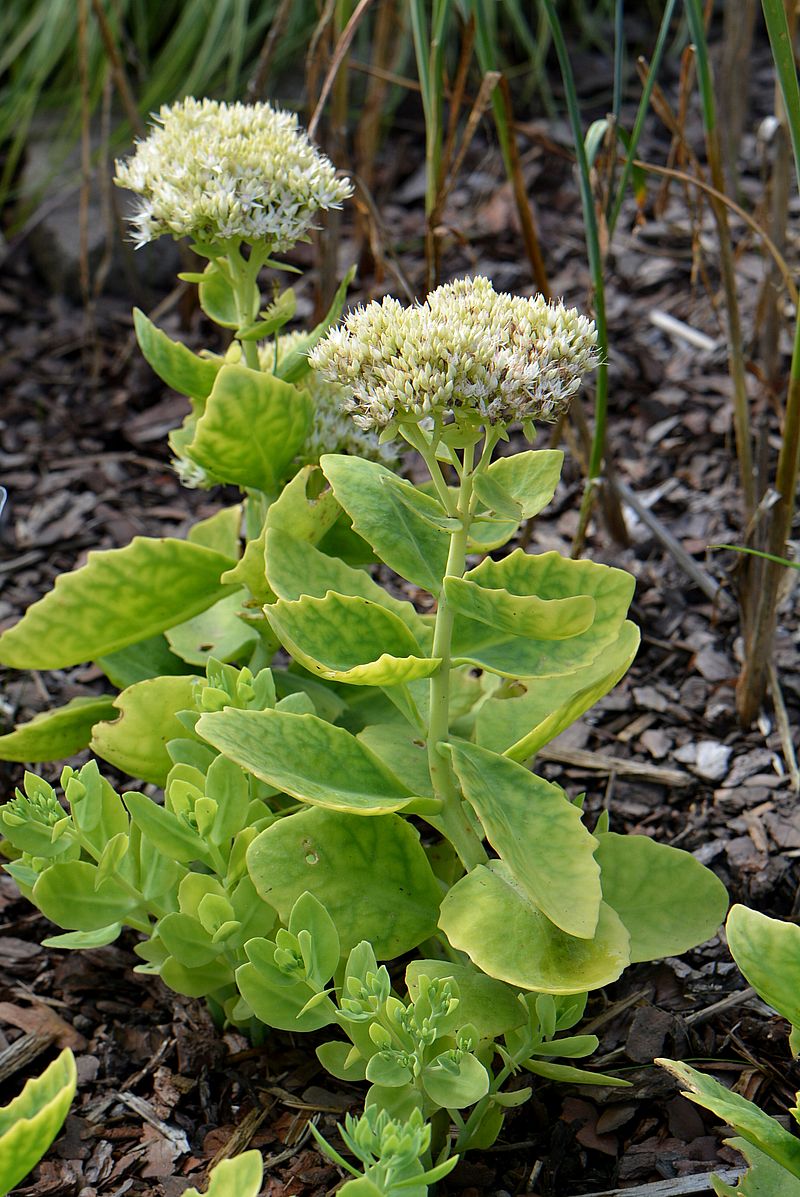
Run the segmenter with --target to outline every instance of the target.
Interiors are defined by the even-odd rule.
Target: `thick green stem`
[[[430,706],[428,736],[428,762],[434,794],[443,804],[441,813],[429,821],[447,836],[467,869],[486,861],[487,855],[464,810],[461,797],[455,784],[449,760],[440,747],[449,740],[449,725],[451,650],[454,612],[447,600],[443,585],[437,609],[432,650],[432,655],[442,661],[430,684]],[[470,472],[472,449],[465,451],[465,468],[455,513],[461,525],[452,535],[444,577],[460,577],[464,574],[472,505],[472,476]]]
[[[239,331],[245,329],[256,320],[258,313],[258,299],[253,303],[253,287],[254,279],[252,266],[258,266],[252,258],[250,263],[243,258],[239,249],[235,248],[228,253],[227,261],[229,265]],[[246,365],[251,369],[261,370],[256,342],[248,340],[240,341]]]

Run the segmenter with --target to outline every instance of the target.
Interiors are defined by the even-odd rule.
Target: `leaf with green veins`
[[[286,485],[281,493],[268,509],[265,528],[282,530],[298,540],[316,545],[321,541],[342,515],[342,510],[331,488],[322,489],[326,484],[326,480],[319,467],[314,465],[307,465],[300,470]]]
[[[552,677],[573,672],[592,663],[607,646],[617,640],[635,585],[633,577],[622,570],[585,561],[567,559],[554,552],[531,556],[518,549],[500,562],[488,558],[465,575],[466,580],[489,590],[502,589],[518,597],[535,595],[543,599],[563,599],[582,595],[591,597],[596,604],[595,618],[587,630],[566,640],[538,640],[514,636],[461,614],[455,614],[452,651],[454,664],[472,664],[509,678]]]
[[[117,921],[123,921],[139,904],[136,897],[130,893],[113,878],[108,878],[95,888],[97,871],[94,865],[84,861],[55,862],[39,877],[33,888],[33,901],[46,917],[65,929],[80,931],[95,931]]]
[[[220,370],[201,417],[197,421],[194,437],[187,449],[190,458],[220,481],[273,494],[290,471],[292,461],[303,444],[311,426],[313,406],[308,394],[270,375],[241,366],[227,365]]]
[[[167,857],[185,863],[196,861],[208,862],[208,850],[202,838],[172,812],[158,805],[145,795],[133,792],[123,795],[123,801],[132,818],[144,837],[151,841],[156,848]]]
[[[569,726],[599,699],[613,688],[628,669],[638,650],[640,639],[639,629],[627,620],[622,626],[618,639],[604,650],[590,665],[560,677],[513,683],[514,691],[508,697],[490,696],[481,706],[475,719],[474,732],[477,743],[519,762],[526,761]]]
[[[312,715],[298,715],[270,710],[259,712],[229,709],[222,712],[203,715],[196,726],[197,733],[226,756],[259,778],[302,801],[340,811],[371,815],[387,813],[403,808],[414,796],[374,755],[351,734]]]
[[[263,1160],[260,1152],[256,1150],[249,1150],[231,1159],[223,1160],[211,1169],[208,1186],[205,1190],[205,1197],[257,1197],[261,1190],[263,1175]],[[184,1197],[202,1197],[196,1188],[192,1187],[184,1191]]]
[[[459,987],[459,1001],[455,1025],[456,1030],[467,1024],[474,1025],[480,1039],[496,1039],[510,1030],[528,1024],[527,1008],[519,1001],[516,991],[502,982],[490,977],[470,966],[444,960],[422,959],[412,961],[406,966],[405,979],[410,997],[415,1000],[419,992],[419,977],[424,975],[431,979],[453,979]]]
[[[183,344],[172,340],[152,323],[140,309],[134,308],[133,314],[136,337],[143,355],[153,370],[168,386],[195,401],[203,401],[209,394],[222,364],[221,360],[206,359],[195,354]]]
[[[93,931],[74,931],[48,937],[42,941],[42,946],[63,950],[86,950],[102,947],[115,942],[121,933],[122,923],[113,923],[105,927],[100,927]]]
[[[457,531],[461,526],[460,519],[449,516],[439,499],[425,490],[417,487],[407,480],[388,471],[380,477],[382,484],[392,491],[392,496],[401,502],[414,515],[433,528],[447,532]],[[453,492],[454,498],[458,492]]]
[[[239,503],[219,510],[211,516],[192,525],[187,534],[187,540],[218,552],[232,560],[237,560],[241,554],[240,536],[243,516],[243,505]]]
[[[283,646],[309,671],[326,679],[357,685],[389,686],[432,675],[440,665],[440,660],[423,657],[421,648],[407,626],[389,610],[366,599],[329,592],[324,599],[305,597],[295,602],[280,601],[265,608],[267,619]]]
[[[177,657],[170,651],[166,638],[162,632],[97,659],[96,663],[115,687],[123,690],[137,682],[160,676],[188,674],[193,672],[191,667]]]
[[[205,666],[210,658],[225,662],[240,662],[249,658],[259,641],[258,632],[238,616],[248,595],[247,589],[240,588],[189,620],[177,625],[166,632],[166,638],[174,654],[189,664]]]
[[[351,1082],[366,1080],[366,1062],[361,1055],[351,1061],[352,1044],[344,1041],[331,1041],[316,1047],[316,1054],[320,1062],[327,1072],[339,1080]]]
[[[631,1083],[624,1079],[571,1066],[534,1059],[529,1059],[522,1064],[526,1070],[536,1075],[564,1084],[595,1085],[606,1087],[630,1087]]]
[[[220,574],[232,564],[230,560],[206,548],[180,540],[136,538],[125,548],[89,553],[86,565],[58,577],[53,590],[31,606],[19,622],[0,635],[0,663],[20,669],[54,669],[94,660],[165,630],[211,606],[227,589],[220,581]]]
[[[609,984],[618,978],[629,961],[629,935],[615,911],[605,903],[601,904],[597,928],[593,940],[581,939],[568,935],[555,926],[525,894],[501,860],[487,866],[479,865],[454,885],[442,901],[439,924],[454,948],[466,952],[475,965],[490,976],[521,988],[556,994],[582,993]]]
[[[338,501],[351,518],[355,531],[365,539],[388,566],[403,577],[434,594],[438,594],[446,568],[449,540],[448,534],[432,527],[402,503],[381,480],[392,471],[377,463],[353,457],[328,454],[320,458],[320,464],[332,487]],[[434,512],[438,505],[432,498],[429,502]]]
[[[306,674],[290,667],[289,671],[277,670],[274,676],[278,697],[282,701],[289,696],[302,693],[308,696],[313,704],[315,713],[329,723],[336,723],[342,721],[346,715],[349,704],[330,686]],[[360,689],[354,692],[356,695],[370,692]]]
[[[197,968],[189,968],[181,964],[174,958],[170,956],[158,967],[158,973],[166,986],[184,996],[197,998],[207,996],[231,985],[234,979],[233,971],[230,966],[219,958]]]
[[[340,283],[324,319],[309,333],[287,354],[280,361],[276,372],[278,377],[295,384],[309,373],[311,368],[308,359],[308,354],[333,324],[339,320],[344,306],[347,290],[356,273],[356,266],[351,266]]]
[[[260,833],[247,852],[249,874],[261,898],[276,908],[285,922],[295,901],[307,890],[324,905],[338,929],[343,954],[362,941],[369,941],[381,959],[395,958],[435,932],[440,891],[414,826],[394,814],[367,819],[317,807],[277,821]]]
[[[268,1026],[279,1030],[298,1031],[313,1031],[335,1022],[335,1015],[329,1001],[305,1009],[313,991],[305,982],[291,979],[274,964],[275,944],[265,939],[252,939],[244,946],[249,962],[236,970],[236,984],[242,996],[258,1018]]]
[[[79,697],[69,700],[64,706],[40,713],[28,722],[16,725],[13,731],[0,737],[0,760],[19,761],[34,763],[64,759],[73,755],[88,745],[92,735],[92,728],[100,721],[113,718],[115,714],[112,696],[99,698]]]
[[[203,280],[198,287],[198,296],[201,308],[206,315],[215,323],[223,327],[235,330],[239,328],[239,310],[233,289],[227,277],[215,263],[211,261],[203,273]],[[250,285],[250,299],[245,306],[245,310],[254,312],[258,309],[260,297],[258,288],[254,282]]]
[[[474,1104],[488,1094],[490,1078],[486,1069],[474,1055],[466,1053],[458,1063],[455,1072],[443,1066],[437,1057],[425,1066],[422,1075],[422,1084],[429,1098],[441,1108],[448,1109],[461,1109]]]
[[[521,452],[497,459],[488,467],[487,477],[504,489],[521,508],[521,519],[528,519],[538,514],[553,498],[561,473],[564,455],[561,450],[538,450]]]
[[[739,1094],[729,1090],[711,1077],[681,1062],[657,1058],[656,1062],[677,1078],[685,1096],[723,1120],[746,1140],[789,1171],[794,1177],[800,1177],[800,1141],[775,1120]]]
[[[598,843],[582,823],[580,810],[566,798],[562,790],[531,773],[522,766],[485,749],[463,742],[450,745],[453,765],[464,796],[479,816],[487,837],[507,867],[517,886],[559,929],[568,935],[590,940],[596,932],[601,906],[600,868],[593,855]]]
[[[445,595],[450,606],[461,615],[488,625],[493,629],[513,636],[541,640],[563,640],[585,633],[594,623],[596,607],[594,599],[587,595],[577,595],[571,598],[543,599],[534,594],[523,596],[512,594],[503,589],[488,589],[464,578],[448,577],[444,579]]]
[[[738,904],[731,907],[726,926],[729,950],[745,978],[762,999],[795,1027],[800,1026],[800,926],[772,918]]]
[[[630,959],[635,963],[679,955],[716,934],[725,917],[728,906],[728,897],[724,886],[714,873],[687,852],[658,843],[646,836],[603,833],[598,836],[597,860],[600,866],[604,900],[615,910],[630,934]]]
[[[222,954],[220,950],[212,941],[211,936],[197,920],[183,913],[173,912],[160,919],[156,929],[157,934],[172,957],[180,964],[189,968],[201,967],[209,963]]]
[[[491,512],[519,523],[523,518],[521,505],[505,489],[498,480],[488,472],[476,473],[474,480],[474,492],[481,504]]]
[[[281,599],[294,602],[305,596],[323,599],[330,590],[342,595],[362,598],[383,607],[401,620],[421,645],[428,646],[432,639],[432,632],[410,602],[397,599],[376,582],[365,570],[352,567],[337,558],[329,556],[306,541],[302,541],[278,528],[270,528],[266,533],[265,554],[268,581],[274,592]]]
[[[415,795],[432,798],[433,794],[428,762],[426,742],[403,721],[398,723],[382,723],[370,724],[357,734],[357,738],[371,750]]]
[[[0,1108],[0,1194],[6,1195],[23,1180],[47,1150],[59,1132],[68,1112],[77,1088],[77,1073],[75,1060],[71,1049],[65,1048],[55,1060],[38,1076],[28,1080],[19,1095],[8,1104]]]
[[[92,751],[106,761],[132,776],[163,787],[172,765],[166,746],[174,738],[187,736],[186,730],[177,717],[178,712],[192,707],[196,687],[205,683],[196,676],[185,676],[152,678],[135,684],[117,696],[113,705],[120,714],[114,721],[95,724],[91,741]]]

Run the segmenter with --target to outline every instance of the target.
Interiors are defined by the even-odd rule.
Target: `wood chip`
[[[622,776],[631,776],[669,786],[687,786],[692,784],[692,778],[686,773],[633,760],[619,759],[603,753],[584,750],[559,750],[550,746],[541,749],[537,755],[538,759],[548,760],[584,769]]]
[[[51,1033],[29,1033],[20,1037],[3,1050],[0,1054],[0,1082],[4,1081],[37,1057],[53,1043],[55,1036]]]
[[[690,1176],[664,1180],[635,1187],[618,1188],[587,1194],[586,1197],[691,1197],[691,1195],[712,1191],[711,1173],[707,1172]],[[715,1174],[728,1184],[732,1184],[739,1180],[743,1174],[743,1169],[718,1169]]]

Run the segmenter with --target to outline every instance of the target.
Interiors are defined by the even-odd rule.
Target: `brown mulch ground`
[[[634,614],[644,633],[640,657],[617,689],[551,747],[541,770],[575,794],[586,788],[591,811],[609,805],[614,827],[689,849],[718,872],[734,898],[784,918],[798,916],[800,817],[771,707],[753,731],[741,732],[733,709],[739,650],[730,555],[707,552],[707,545],[738,539],[740,526],[722,312],[695,269],[700,261],[715,289],[718,285],[711,221],[705,212],[695,225],[678,190],[654,216],[655,183],[644,223],[632,232],[633,213],[623,217],[610,261],[608,307],[613,339],[611,449],[620,478],[722,588],[716,603],[698,590],[635,512],[625,510],[631,544],[622,550],[600,526],[590,536],[588,555],[628,568],[638,580]],[[39,947],[50,927],[0,879],[0,1103],[60,1045],[74,1047],[81,1088],[64,1134],[19,1195],[178,1197],[232,1141],[259,1147],[266,1158],[269,1197],[321,1197],[336,1186],[340,1174],[310,1146],[309,1119],[331,1138],[344,1110],[358,1106],[359,1091],[333,1081],[319,1068],[306,1040],[271,1034],[261,1047],[216,1029],[202,1006],[132,972],[131,942],[73,955]],[[220,496],[182,489],[169,467],[164,435],[183,418],[183,402],[165,393],[135,350],[127,298],[103,298],[89,327],[79,306],[45,291],[23,242],[12,246],[0,284],[0,478],[12,496],[0,540],[0,624],[10,623],[90,548],[122,546],[134,535],[175,535],[216,509]],[[591,998],[588,1016],[602,1043],[595,1063],[634,1082],[626,1091],[540,1085],[533,1100],[510,1117],[495,1149],[466,1160],[443,1187],[463,1197],[486,1193],[570,1197],[692,1175],[737,1163],[713,1122],[679,1095],[651,1060],[660,1055],[706,1061],[773,1114],[786,1111],[800,1079],[789,1063],[785,1026],[747,991],[720,938],[680,959],[631,969],[616,986]],[[513,202],[496,155],[477,144],[443,221],[459,232],[446,243],[446,276],[481,270],[504,289],[530,290],[530,274],[520,251]],[[528,190],[534,198],[553,292],[584,305],[588,290],[580,210],[569,162],[547,140],[569,144],[565,129],[548,125],[521,144]],[[381,216],[393,247],[421,245],[419,137],[415,126],[383,165]],[[8,724],[102,686],[100,672],[89,666],[46,674],[5,674],[0,692],[0,723]],[[582,485],[579,465],[571,456],[554,505],[535,524],[532,545],[569,552]],[[777,657],[791,727],[800,726],[798,598],[791,590],[784,601]],[[758,247],[743,237],[737,249],[745,328],[753,330],[763,263]],[[702,350],[652,323],[655,311],[674,315],[711,339]],[[753,136],[744,142],[743,195],[753,202],[761,190]],[[755,416],[771,422],[770,453],[775,451],[775,403],[752,375]],[[200,345],[210,332],[197,321],[183,330],[174,306],[161,324]],[[5,1048],[21,1042],[37,1056],[11,1072],[2,1068]],[[588,91],[607,66],[588,58],[581,76]],[[757,71],[756,97],[772,94],[767,65]],[[422,263],[402,259],[413,287],[421,285]],[[643,154],[659,162],[664,151],[655,130]],[[22,771],[0,763],[6,793]],[[352,261],[357,250],[345,236],[340,262]],[[302,284],[309,309],[313,270]],[[371,277],[363,277],[363,295],[375,294]]]

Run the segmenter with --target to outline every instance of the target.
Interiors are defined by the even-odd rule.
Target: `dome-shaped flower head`
[[[299,125],[295,114],[274,109],[267,102],[250,105],[189,98],[175,105],[162,107],[151,132],[129,159],[117,162],[115,182],[141,196],[137,211],[131,216],[135,241],[140,245],[166,234],[214,243],[236,239],[250,244],[267,242],[272,252],[284,252],[307,234],[319,210],[338,207],[353,192],[349,180],[337,178],[332,163],[315,148]]]
[[[415,422],[431,416],[443,423],[509,425],[517,421],[552,420],[566,410],[584,375],[599,363],[595,323],[559,302],[552,304],[540,296],[528,298],[495,292],[490,280],[479,276],[438,287],[423,303],[406,308],[390,297],[355,310],[312,351],[310,361],[323,377],[344,387],[347,406],[356,423],[364,429],[384,429],[391,423]]]

